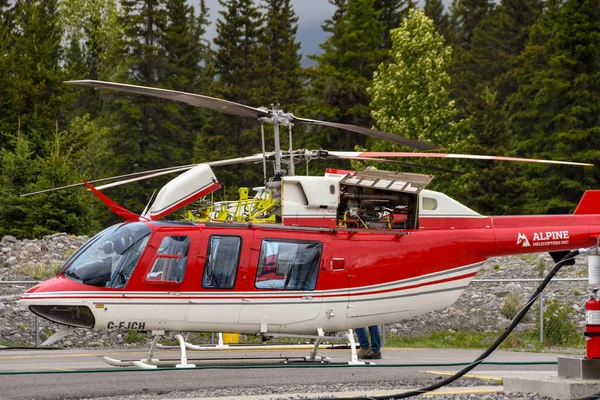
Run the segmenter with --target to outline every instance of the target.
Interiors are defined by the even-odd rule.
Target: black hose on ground
[[[344,397],[344,400],[374,400],[401,399],[424,394],[445,386],[453,382],[469,372],[479,365],[483,360],[496,350],[520,322],[532,306],[537,298],[560,269],[566,264],[579,254],[579,250],[574,250],[563,257],[552,269],[546,276],[524,306],[514,318],[502,334],[498,337],[494,343],[475,360],[470,364],[453,375],[434,384],[426,387],[394,395],[377,396],[367,397]],[[584,399],[598,399],[598,397],[589,397]],[[320,400],[326,399],[316,399]]]

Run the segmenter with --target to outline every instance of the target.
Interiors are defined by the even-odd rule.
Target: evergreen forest
[[[409,159],[404,161],[461,171],[455,174],[393,164],[374,164],[379,168],[436,174],[429,188],[442,191],[478,212],[491,215],[571,212],[586,189],[600,189],[600,5],[598,0],[453,0],[448,8],[439,0],[328,0],[335,10],[321,26],[326,35],[319,54],[306,54],[311,64],[304,67],[297,34],[298,20],[292,0],[219,0],[223,11],[208,10],[203,0],[0,0],[0,236],[9,234],[24,239],[60,232],[91,235],[119,219],[88,191],[80,187],[25,197],[20,194],[102,178],[161,168],[257,154],[261,152],[261,129],[257,121],[156,98],[66,84],[70,80],[90,79],[156,87],[207,95],[255,107],[276,104],[300,117],[364,126],[435,144],[444,152],[550,159],[593,163],[594,167],[515,163],[497,161]],[[341,150],[414,151],[399,145],[332,128],[297,125],[293,132],[294,148]],[[213,169],[222,185],[213,200],[234,200],[239,186],[262,186],[264,176],[260,165],[237,165]],[[141,214],[153,193],[175,176],[163,176],[105,190],[105,194],[128,209]],[[361,168],[359,163],[311,161],[310,174],[323,174],[325,167]],[[207,40],[209,19],[216,20],[216,38]],[[268,150],[272,150],[272,126],[265,126]],[[282,148],[288,147],[287,134],[282,134]]]

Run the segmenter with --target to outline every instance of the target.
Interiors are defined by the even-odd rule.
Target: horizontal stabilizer
[[[573,214],[600,214],[600,190],[587,190],[584,194],[576,208]]]

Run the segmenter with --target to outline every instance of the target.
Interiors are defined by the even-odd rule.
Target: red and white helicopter
[[[432,149],[431,145],[360,127],[299,118],[276,109],[255,108],[215,98],[154,88],[97,81],[74,81],[69,83],[167,98],[272,123],[275,131],[275,151],[252,156],[167,169],[127,177],[120,184],[163,174],[185,171],[162,188],[152,205],[140,215],[122,208],[98,190],[115,184],[89,188],[116,213],[126,220],[97,234],[71,256],[57,276],[32,288],[19,298],[23,307],[61,327],[45,344],[54,343],[77,327],[93,329],[138,329],[155,335],[148,357],[134,364],[145,368],[162,364],[152,357],[160,336],[173,335],[180,343],[181,359],[177,367],[188,367],[185,348],[197,348],[185,342],[180,332],[234,332],[272,336],[314,337],[317,343],[307,360],[321,360],[316,354],[321,339],[346,337],[352,346],[352,363],[358,362],[351,329],[396,321],[447,307],[455,302],[489,257],[549,251],[559,259],[571,249],[593,246],[600,234],[600,191],[587,191],[572,215],[483,216],[442,193],[424,189],[434,176],[376,170],[350,171],[330,170],[323,176],[294,176],[294,160],[319,158],[446,157],[585,165],[581,163],[499,157],[426,153],[394,153],[302,151],[280,151],[278,127],[302,123],[330,126],[368,134],[424,150]],[[275,177],[252,199],[243,188],[239,201],[215,204],[196,222],[167,222],[160,219],[221,187],[211,167],[239,162],[255,162],[275,158]],[[132,363],[105,358],[112,365],[128,365]],[[282,169],[282,162],[289,162],[290,175]]]

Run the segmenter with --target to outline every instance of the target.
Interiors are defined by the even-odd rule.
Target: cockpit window
[[[106,287],[121,288],[125,287],[148,241],[151,231],[146,224],[139,222],[115,225],[103,231],[90,240],[84,248],[76,253],[72,260],[68,260],[68,265],[63,272],[64,276],[87,285]]]

